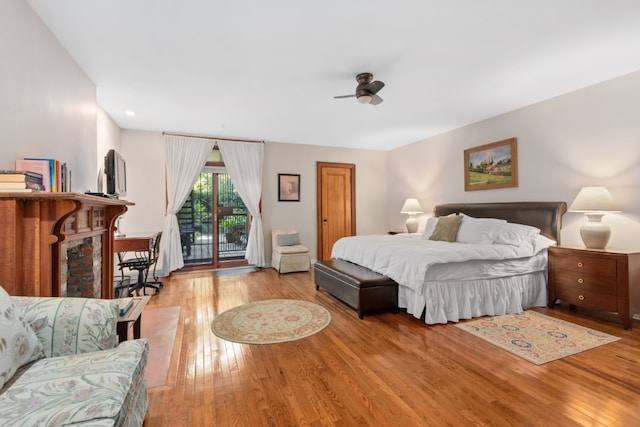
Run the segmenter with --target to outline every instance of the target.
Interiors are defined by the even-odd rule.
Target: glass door
[[[210,267],[214,268],[246,264],[245,256],[250,218],[247,210],[229,176],[223,167],[217,167],[207,166],[200,174],[191,193],[178,214],[178,221],[185,267]]]

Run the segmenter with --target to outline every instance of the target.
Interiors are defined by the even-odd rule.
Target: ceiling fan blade
[[[352,95],[348,95],[338,96],[334,96],[335,99],[344,98],[356,97],[356,95],[354,94]]]
[[[369,93],[373,95],[375,94],[382,89],[385,85],[383,82],[379,81],[373,81],[364,87],[363,89],[369,92]]]
[[[376,105],[377,105],[383,102],[383,100],[380,96],[373,94],[371,99],[369,103],[369,104]]]

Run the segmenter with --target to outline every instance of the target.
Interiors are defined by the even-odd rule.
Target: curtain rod
[[[176,136],[186,137],[203,138],[201,139],[219,140],[237,142],[263,143],[265,142],[262,140],[234,139],[232,138],[219,137],[215,137],[202,135],[192,134],[185,134],[169,132],[163,132],[163,135]]]

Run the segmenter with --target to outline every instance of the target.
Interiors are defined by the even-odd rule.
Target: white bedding
[[[343,259],[360,265],[392,279],[400,285],[408,288],[420,295],[424,294],[427,274],[430,267],[434,265],[479,260],[502,260],[524,258],[534,255],[531,247],[498,244],[482,245],[433,241],[421,238],[420,234],[399,234],[395,235],[371,235],[346,237],[338,240],[333,246],[332,257]]]
[[[399,284],[398,305],[416,318],[420,318],[424,311],[424,320],[426,324],[443,323],[487,315],[501,315],[509,313],[520,313],[525,308],[544,305],[546,301],[547,261],[547,247],[554,242],[544,238],[539,245],[525,245],[519,246],[500,244],[482,245],[433,241],[423,238],[418,234],[399,234],[394,236],[383,235],[347,237],[339,240],[333,247],[332,256],[358,264],[391,278]]]

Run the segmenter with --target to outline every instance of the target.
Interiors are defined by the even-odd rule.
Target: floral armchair
[[[4,349],[0,344],[0,362],[6,361],[12,349],[16,353],[12,360],[19,360],[22,365],[13,370],[6,367],[0,374],[0,426],[72,425],[77,426],[141,426],[147,410],[147,387],[143,377],[148,355],[148,343],[145,339],[126,341],[117,345],[116,325],[118,318],[118,307],[116,301],[79,298],[11,297],[0,287],[0,323],[18,319],[26,329],[28,336],[13,341],[19,344]],[[2,304],[2,293],[10,299]],[[36,340],[29,334],[35,334]]]

